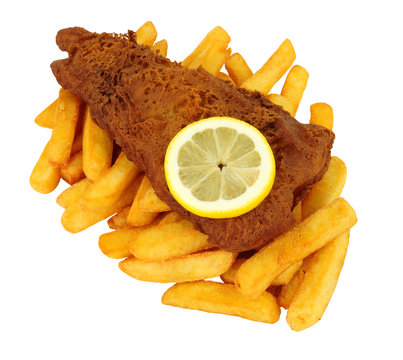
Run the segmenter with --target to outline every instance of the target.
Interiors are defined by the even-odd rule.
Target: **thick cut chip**
[[[117,201],[122,193],[133,181],[139,173],[138,167],[133,162],[129,161],[123,152],[122,152],[112,167],[107,170],[100,176],[96,179],[88,190],[85,195],[85,203],[88,208],[95,208],[109,206]]]
[[[217,26],[209,32],[192,53],[187,57],[183,60],[182,65],[185,67],[189,67],[195,60],[200,59],[203,59],[205,55],[208,51],[215,40],[222,40],[229,44],[231,39],[225,30],[219,26]],[[201,66],[201,60],[199,62]]]
[[[234,82],[238,86],[240,86],[253,75],[252,71],[247,64],[243,57],[238,53],[234,53],[226,60],[225,67],[230,77]]]
[[[46,128],[53,129],[54,124],[56,115],[58,99],[56,99],[35,118],[35,123],[40,126]]]
[[[116,230],[125,228],[129,226],[127,222],[127,217],[130,209],[130,205],[120,211],[109,219],[108,220],[108,225],[111,229],[115,229]]]
[[[69,206],[74,203],[81,201],[85,193],[88,188],[92,183],[92,181],[86,178],[85,178],[77,182],[76,183],[65,190],[57,197],[56,201],[58,205],[66,209]]]
[[[229,284],[225,284],[209,281],[198,281],[189,283],[177,284],[167,290],[162,298],[162,303],[168,305],[214,313],[238,316],[250,320],[268,323],[273,323],[277,322],[280,316],[280,309],[274,296],[267,292],[252,300],[244,297],[238,292],[234,285]]]
[[[333,115],[333,110],[331,106],[325,103],[316,103],[311,105],[310,109],[311,115],[310,120],[310,124],[315,124],[323,126],[331,130],[333,129],[334,116]]]
[[[175,282],[183,282],[199,280],[216,277],[228,270],[236,258],[237,253],[228,252],[223,250],[211,250],[170,259],[162,261],[147,261],[134,258],[128,258],[120,262],[119,266],[122,271],[136,279],[145,281],[162,283]]]
[[[291,114],[293,111],[293,105],[289,99],[284,96],[277,94],[272,93],[272,94],[267,95],[267,98],[273,103],[282,107],[283,109]]]
[[[304,266],[303,264],[300,270],[299,270],[289,282],[281,287],[281,290],[279,295],[277,299],[279,305],[284,308],[288,309],[294,297],[297,292],[300,285],[303,279],[304,273]]]
[[[313,325],[320,320],[325,311],[335,289],[344,261],[347,251],[349,240],[349,230],[319,250],[308,258],[304,260],[304,275],[296,293],[292,300],[287,313],[287,321],[292,329],[298,331],[303,330]]]
[[[302,67],[298,65],[293,66],[288,74],[281,92],[281,95],[288,99],[292,105],[292,111],[289,112],[294,118],[297,111],[307,84],[309,75],[307,71]]]
[[[83,169],[83,154],[84,153],[80,152],[76,154],[75,154],[66,165],[60,168],[60,175],[68,184],[72,185],[76,183],[85,177],[85,175]]]
[[[186,220],[169,224],[153,226],[139,233],[130,245],[130,252],[138,259],[154,261],[158,261],[180,256],[208,249],[214,247],[207,241],[208,236],[201,233],[194,229],[193,225]]]
[[[167,55],[168,45],[167,40],[164,39],[157,42],[152,46],[152,50],[157,54],[161,56],[166,57]]]
[[[330,161],[329,167],[321,180],[315,184],[313,186],[311,190],[302,202],[302,219],[305,219],[324,206],[330,203],[339,197],[346,182],[347,170],[346,166],[340,158],[333,156]]]
[[[139,200],[139,208],[144,211],[151,212],[160,212],[171,211],[168,205],[158,198],[148,178],[145,176],[143,180],[145,189],[142,189],[142,196]]]
[[[77,233],[107,218],[131,204],[139,186],[139,181],[134,181],[134,183],[124,190],[119,199],[112,205],[95,209],[86,207],[84,200],[70,204],[62,215],[61,221],[64,228],[71,233]]]
[[[83,169],[86,177],[93,181],[96,179],[111,166],[113,147],[113,140],[111,135],[106,131],[100,128],[92,118],[88,107],[87,107],[84,118],[83,141],[82,147],[83,149]]]
[[[154,212],[146,211],[142,210],[140,206],[140,201],[144,198],[145,192],[146,194],[148,188],[149,180],[144,176],[141,181],[140,186],[131,206],[127,218],[127,223],[131,226],[145,226],[151,224],[155,220],[158,215],[158,212]]]
[[[162,218],[159,223],[159,225],[171,224],[172,223],[178,222],[185,219],[182,216],[177,213],[173,211],[168,212],[170,213],[165,214]]]
[[[58,169],[52,166],[52,164],[50,163],[48,155],[49,155],[50,143],[48,143],[45,147],[31,174],[30,179],[30,184],[32,188],[36,191],[44,194],[49,193],[54,190],[57,186],[60,180],[60,173]]]
[[[291,230],[275,239],[246,261],[239,269],[236,276],[236,284],[241,292],[246,296],[252,297],[256,297],[264,291],[272,284],[273,280],[294,263],[303,259],[325,245],[338,236],[350,229],[357,222],[355,211],[344,199],[340,198],[330,204],[322,208]]]
[[[50,162],[56,166],[60,167],[66,165],[70,158],[72,146],[76,131],[76,126],[78,122],[80,114],[81,100],[67,90],[61,89],[59,93],[59,97],[54,125],[50,141],[49,158]]]
[[[231,52],[231,49],[227,49],[228,43],[222,40],[215,40],[212,44],[210,48],[203,59],[201,66],[208,72],[216,76],[217,76]]]
[[[154,43],[158,35],[157,31],[154,25],[151,21],[147,21],[147,22],[143,24],[140,28],[137,29],[136,34],[136,39],[138,44],[142,45],[146,45],[151,47]]]
[[[296,57],[294,49],[290,40],[286,39],[262,67],[241,85],[242,87],[252,91],[259,91],[264,94],[267,94],[275,84],[286,72],[290,68]]]

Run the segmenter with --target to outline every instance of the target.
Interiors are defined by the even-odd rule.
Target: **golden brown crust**
[[[227,250],[242,251],[257,248],[291,227],[294,221],[291,211],[309,186],[319,180],[328,167],[334,135],[331,131],[319,126],[301,124],[261,94],[236,87],[207,73],[204,69],[189,70],[177,63],[156,55],[147,47],[136,44],[134,33],[130,32],[126,35],[98,34],[88,32],[81,28],[70,28],[59,31],[57,38],[61,49],[69,51],[69,58],[52,63],[52,69],[56,78],[61,85],[83,99],[90,107],[93,116],[100,126],[110,131],[129,159],[135,162],[149,177],[158,196],[173,209],[198,226],[200,230],[209,235],[209,241]],[[277,171],[274,186],[267,198],[255,209],[239,217],[227,219],[212,219],[200,217],[190,213],[175,201],[169,191],[165,181],[163,162],[167,146],[180,129],[195,121],[212,116],[229,116],[246,121],[261,131],[272,147],[276,162]]]

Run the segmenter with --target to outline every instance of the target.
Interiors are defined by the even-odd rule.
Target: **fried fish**
[[[211,243],[229,251],[244,251],[258,248],[294,225],[292,210],[311,185],[320,180],[327,168],[330,160],[330,152],[334,139],[333,132],[320,126],[301,124],[288,113],[272,103],[263,94],[236,87],[229,82],[211,75],[201,68],[192,70],[153,53],[149,47],[137,44],[135,33],[131,31],[123,35],[103,33],[99,34],[75,27],[59,30],[56,40],[61,50],[68,52],[68,58],[51,63],[52,71],[62,87],[69,90],[88,104],[92,116],[101,127],[111,132],[115,140],[125,153],[149,178],[158,196],[172,208],[194,224],[199,230],[208,235]],[[178,204],[169,192],[164,175],[164,158],[168,144],[181,129],[195,121],[214,116],[228,116],[242,120],[254,126],[265,136],[273,151],[276,163],[276,176],[272,190],[259,206],[244,215],[226,219],[215,219],[200,217],[191,213]]]

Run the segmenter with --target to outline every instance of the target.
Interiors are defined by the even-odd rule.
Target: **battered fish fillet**
[[[196,225],[199,230],[208,235],[210,243],[231,251],[243,251],[258,248],[294,225],[292,210],[309,186],[320,180],[328,166],[334,135],[331,131],[319,126],[301,124],[280,108],[272,103],[262,94],[235,87],[227,81],[216,78],[202,69],[190,70],[163,57],[154,54],[149,47],[137,45],[135,33],[130,31],[126,35],[92,33],[82,28],[69,28],[58,31],[56,40],[61,50],[68,51],[69,58],[51,63],[54,75],[61,86],[83,99],[89,106],[93,117],[101,127],[110,131],[129,159],[136,163],[149,178],[158,196],[172,208]],[[173,137],[183,128],[192,122],[214,116],[227,116],[243,120],[259,129],[271,145],[275,158],[277,171],[273,188],[263,202],[253,210],[239,217],[224,219],[213,219],[200,217],[189,212],[176,202],[168,190],[164,174],[164,158],[167,147]]]

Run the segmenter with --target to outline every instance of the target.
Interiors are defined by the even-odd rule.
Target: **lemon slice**
[[[241,215],[255,208],[269,193],[273,185],[275,174],[275,160],[270,146],[264,136],[254,127],[245,122],[227,117],[213,117],[192,123],[183,129],[173,138],[168,147],[165,158],[165,173],[167,184],[172,195],[182,206],[191,212],[200,216],[212,218],[227,218]]]

